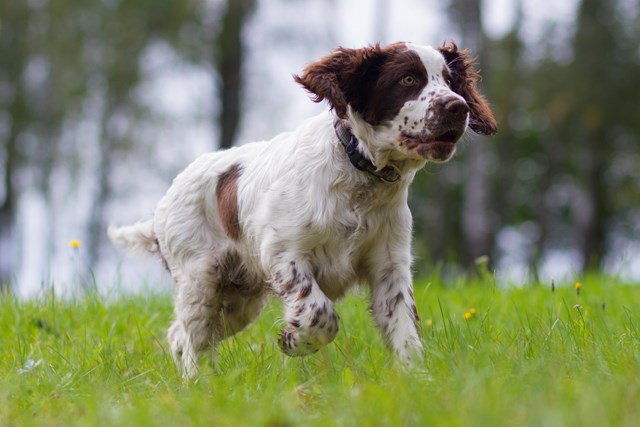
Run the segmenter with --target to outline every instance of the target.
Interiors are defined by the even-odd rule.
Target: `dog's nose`
[[[464,115],[469,112],[469,108],[467,104],[464,100],[457,98],[450,98],[443,100],[443,105],[444,111],[448,113],[454,115]]]

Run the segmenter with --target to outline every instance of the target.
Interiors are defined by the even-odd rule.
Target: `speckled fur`
[[[160,201],[151,220],[126,227],[108,229],[113,241],[122,246],[144,249],[160,255],[176,283],[175,319],[167,334],[173,356],[186,377],[196,376],[201,352],[241,330],[259,315],[269,294],[277,295],[283,301],[285,326],[278,339],[283,352],[294,357],[311,353],[334,340],[339,330],[339,318],[333,303],[357,284],[369,289],[372,317],[390,348],[406,363],[421,359],[423,350],[418,328],[410,268],[412,219],[407,204],[408,188],[416,172],[428,161],[444,161],[453,155],[454,147],[431,149],[427,143],[447,126],[462,134],[470,120],[463,105],[465,99],[447,86],[447,62],[438,49],[401,43],[384,48],[377,46],[358,50],[342,49],[309,66],[296,80],[315,95],[316,102],[326,98],[333,110],[307,120],[294,131],[271,139],[201,156],[176,178],[167,193]],[[332,126],[336,117],[343,118],[360,141],[359,150],[380,169],[388,165],[396,169],[401,179],[389,184],[352,167]],[[445,118],[436,107],[439,97],[457,101],[459,109]],[[372,107],[361,85],[364,80],[383,92],[374,94],[380,101]],[[413,80],[405,77],[413,70],[422,74]],[[405,86],[395,93],[397,83]]]

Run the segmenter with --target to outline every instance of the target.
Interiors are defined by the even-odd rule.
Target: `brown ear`
[[[488,103],[484,97],[478,90],[477,83],[480,78],[480,74],[476,67],[476,63],[475,59],[470,57],[470,52],[467,50],[459,51],[455,43],[451,42],[448,44],[442,45],[438,49],[445,59],[451,73],[451,80],[450,85],[452,90],[462,96],[466,101],[470,109],[469,127],[476,133],[487,135],[494,135],[497,131],[497,125]]]
[[[356,87],[363,79],[369,66],[381,52],[379,45],[358,49],[339,48],[330,54],[317,61],[310,64],[304,69],[301,75],[294,75],[294,80],[311,93],[313,102],[320,102],[326,99],[332,108],[340,118],[345,118],[348,105],[354,102],[353,96],[357,96],[358,91]]]

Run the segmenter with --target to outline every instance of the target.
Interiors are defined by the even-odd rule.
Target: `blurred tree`
[[[46,200],[51,193],[51,175],[53,170],[74,157],[74,153],[59,154],[59,145],[63,126],[86,120],[98,120],[98,142],[95,148],[95,164],[89,167],[84,159],[75,166],[92,169],[95,179],[84,247],[89,267],[95,267],[104,238],[106,205],[112,192],[110,180],[114,162],[132,145],[129,136],[133,123],[143,115],[133,93],[141,79],[141,67],[145,52],[153,43],[162,42],[173,46],[189,60],[201,62],[209,56],[205,52],[211,29],[205,10],[212,5],[200,0],[168,0],[160,5],[154,0],[101,2],[93,0],[60,0],[55,2],[0,2],[0,168],[2,179],[0,186],[0,284],[8,284],[17,268],[20,236],[16,236],[16,218],[20,194],[24,188],[36,186]],[[243,26],[255,7],[255,1],[228,1],[225,17],[215,16],[210,22],[221,27],[215,44],[218,54],[215,60],[220,76],[222,140],[232,143],[239,121],[243,49],[241,36]],[[52,246],[53,237],[43,236],[44,246]],[[55,211],[51,209],[49,235],[53,228]]]
[[[477,256],[487,254],[498,260],[496,240],[503,230],[514,230],[527,241],[526,261],[536,266],[554,249],[573,250],[581,254],[584,268],[601,266],[611,249],[613,236],[638,237],[640,150],[637,145],[640,128],[636,106],[640,87],[634,83],[640,73],[640,59],[637,48],[640,32],[637,3],[624,0],[581,0],[565,54],[559,56],[555,25],[548,25],[547,36],[538,45],[522,38],[522,0],[515,0],[517,10],[513,30],[495,41],[485,36],[480,17],[482,0],[450,0],[449,13],[460,34],[459,46],[470,49],[482,60],[483,90],[492,102],[501,131],[487,141],[469,134],[460,148],[460,158],[443,166],[429,164],[412,188],[412,207],[416,220],[418,253],[434,261],[450,261],[468,267]],[[112,193],[112,171],[133,144],[133,128],[147,117],[136,96],[149,48],[165,44],[183,58],[214,70],[219,110],[218,122],[220,147],[233,145],[241,118],[243,61],[247,54],[244,32],[258,4],[256,0],[139,0],[134,2],[83,0],[30,1],[0,0],[0,285],[10,282],[20,261],[20,208],[24,190],[35,191],[50,205],[49,230],[40,243],[53,251],[56,210],[53,205],[55,171],[91,180],[81,191],[91,192],[89,219],[80,214],[78,228],[87,227],[85,247],[91,268],[99,261],[108,203]],[[306,51],[328,31],[307,29],[306,24],[278,23],[268,44],[296,46],[292,56]],[[396,6],[387,0],[377,0],[374,28],[382,39],[386,37],[387,9]],[[96,132],[86,141],[76,141],[74,130],[88,122]]]
[[[483,255],[492,255],[495,243],[494,235],[498,225],[492,195],[491,165],[495,158],[494,146],[482,137],[469,133],[465,137],[466,141],[461,158],[443,167],[427,165],[428,176],[420,175],[414,188],[412,201],[417,213],[425,216],[428,220],[426,225],[418,225],[417,230],[420,236],[424,236],[420,252],[434,262],[454,260],[465,266],[473,265],[474,260]],[[473,55],[478,57],[478,62],[489,53],[485,49],[486,41],[480,17],[482,0],[450,0],[449,11],[453,22],[461,36],[457,41],[460,48],[470,49]],[[485,68],[482,62],[478,64],[486,79],[493,69]],[[435,170],[439,170],[436,175],[429,174]],[[425,194],[423,199],[418,194]]]
[[[546,59],[536,66],[531,84],[535,100],[533,108],[542,108],[549,119],[549,127],[537,132],[543,158],[540,192],[545,197],[538,206],[537,221],[541,224],[542,236],[545,245],[575,248],[580,255],[583,270],[602,268],[606,256],[612,248],[610,244],[616,224],[621,222],[626,211],[637,212],[637,189],[621,193],[622,184],[638,175],[631,169],[619,169],[638,155],[638,146],[628,141],[637,141],[640,129],[635,106],[640,92],[634,82],[640,72],[637,50],[637,35],[633,31],[634,19],[625,20],[622,13],[624,1],[582,0],[578,7],[575,32],[571,42],[572,54],[570,62],[560,62],[555,60],[550,47]]]
[[[579,156],[571,155],[571,164],[579,180],[581,197],[574,207],[574,214],[578,243],[582,257],[583,269],[600,268],[607,249],[607,232],[613,216],[611,195],[614,190],[607,175],[612,166],[613,154],[616,150],[616,132],[629,127],[628,109],[634,110],[637,119],[637,95],[626,85],[638,78],[631,67],[627,66],[632,51],[627,50],[628,44],[624,42],[624,28],[616,14],[621,2],[606,0],[582,0],[578,12],[576,33],[573,42],[574,60],[566,69],[566,82],[571,93],[573,102],[570,123],[572,130],[572,151],[578,149]]]
[[[493,145],[488,143],[486,139],[474,134],[468,134],[468,138],[465,172],[465,180],[463,190],[462,220],[463,240],[462,260],[465,265],[470,265],[477,258],[483,255],[491,256],[495,242],[493,238],[497,224],[491,219],[495,209],[491,205],[491,175],[490,164],[495,155]],[[450,10],[459,29],[461,36],[460,43],[462,47],[470,49],[477,57],[478,68],[482,70],[484,79],[488,77],[491,70],[483,67],[487,52],[485,48],[486,44],[481,18],[482,0],[451,0]]]
[[[15,231],[19,185],[17,179],[17,172],[25,160],[20,148],[20,142],[32,117],[28,107],[26,82],[24,75],[29,62],[30,52],[30,40],[28,33],[31,15],[31,11],[27,2],[2,2],[0,13],[0,112],[4,113],[0,118],[0,148],[2,148],[2,179],[0,190],[0,288],[8,285],[12,278],[17,260],[17,243],[14,235]]]
[[[613,229],[624,224],[621,218],[637,218],[637,174],[632,165],[640,162],[636,141],[640,132],[635,105],[640,89],[633,83],[640,72],[637,50],[638,22],[627,1],[583,0],[579,3],[575,29],[567,52],[559,56],[556,35],[562,32],[552,23],[547,24],[541,57],[532,60],[519,34],[523,18],[521,2],[517,1],[514,25],[511,32],[498,40],[488,40],[483,33],[480,19],[481,1],[451,0],[449,11],[461,33],[460,46],[471,49],[482,60],[483,88],[492,102],[500,132],[485,143],[478,143],[476,136],[464,146],[459,159],[440,168],[429,164],[427,171],[439,170],[436,176],[419,177],[412,201],[416,214],[427,216],[427,226],[417,222],[418,235],[424,237],[417,245],[433,260],[461,260],[467,265],[476,256],[486,253],[497,259],[496,239],[500,231],[510,228],[525,240],[524,247],[509,249],[520,253],[520,260],[532,265],[534,274],[551,249],[576,250],[581,256],[583,269],[600,267],[609,251]]]
[[[106,231],[105,207],[112,194],[112,189],[110,179],[113,165],[117,158],[129,144],[127,130],[138,115],[133,92],[141,78],[141,61],[146,48],[158,41],[177,42],[183,27],[197,18],[200,5],[196,2],[180,0],[166,0],[159,4],[153,0],[139,0],[135,2],[123,1],[93,3],[92,8],[88,10],[94,25],[87,28],[86,40],[87,48],[92,47],[91,61],[88,66],[91,77],[97,84],[96,89],[101,95],[99,143],[98,163],[95,172],[97,180],[87,232],[87,255],[89,267],[95,267]]]
[[[218,74],[218,90],[220,94],[220,111],[218,119],[220,133],[219,148],[230,148],[234,143],[241,116],[240,112],[243,86],[243,63],[245,55],[245,47],[243,39],[243,31],[249,18],[256,7],[256,0],[227,0],[225,13],[222,19],[220,32],[214,45],[215,53],[215,63]]]
[[[70,170],[76,166],[68,163],[62,145],[62,136],[64,125],[80,115],[87,92],[87,76],[83,52],[82,36],[83,28],[82,20],[85,7],[83,2],[76,0],[59,0],[55,2],[47,2],[38,7],[32,9],[31,27],[35,29],[36,42],[30,52],[32,59],[41,69],[42,76],[31,83],[29,94],[29,109],[35,117],[30,124],[36,138],[27,154],[29,161],[29,168],[34,177],[32,184],[40,193],[48,210],[45,234],[40,238],[44,253],[51,254],[54,250],[54,235],[56,218],[58,213],[54,207],[54,192],[52,176],[56,167],[64,165]],[[48,272],[43,272],[45,277],[49,277]]]
[[[492,103],[492,108],[499,126],[499,132],[484,142],[494,147],[493,157],[489,165],[484,165],[489,169],[492,225],[492,259],[499,260],[511,254],[500,252],[497,242],[498,234],[506,228],[513,228],[531,243],[525,248],[508,248],[509,251],[519,251],[519,259],[532,267],[532,273],[537,277],[538,272],[535,267],[542,256],[541,246],[542,238],[541,224],[550,220],[547,209],[538,209],[544,205],[544,198],[538,190],[539,166],[537,162],[541,157],[536,154],[539,141],[535,138],[539,135],[518,124],[534,110],[528,100],[532,90],[531,73],[532,65],[525,62],[525,44],[520,35],[524,17],[522,0],[514,0],[514,19],[510,30],[502,37],[492,40],[486,40],[483,58],[484,87]]]
[[[622,135],[626,141],[637,137],[637,120],[628,116],[638,92],[630,83],[638,72],[637,59],[629,33],[629,26],[619,21],[620,4],[595,0],[584,0],[579,3],[576,29],[568,53],[558,55],[557,27],[551,22],[546,27],[542,59],[532,61],[523,56],[523,47],[516,37],[521,24],[518,17],[510,35],[494,43],[491,73],[488,86],[501,122],[501,132],[493,139],[498,143],[499,165],[496,176],[494,205],[500,219],[500,228],[515,227],[530,244],[525,260],[537,278],[540,264],[552,249],[575,250],[581,255],[583,269],[602,267],[602,261],[610,248],[607,244],[614,222],[621,220],[613,197],[619,184],[611,176],[617,165],[615,159]],[[495,60],[502,57],[509,58],[507,62]],[[625,156],[638,151],[633,147]],[[626,203],[620,199],[618,205]]]

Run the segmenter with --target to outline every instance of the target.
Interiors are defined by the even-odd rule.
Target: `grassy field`
[[[494,288],[491,278],[471,280],[446,287],[436,281],[417,283],[416,294],[426,352],[424,366],[409,371],[396,364],[379,337],[368,314],[366,295],[354,295],[339,304],[341,331],[336,341],[321,353],[305,358],[288,358],[280,353],[276,344],[281,306],[274,300],[256,324],[220,347],[215,368],[205,366],[197,383],[181,381],[166,348],[165,331],[172,317],[170,296],[136,296],[104,300],[96,296],[67,301],[50,296],[38,301],[19,302],[9,296],[0,297],[0,426],[95,426],[133,425],[176,426],[204,425],[227,426],[428,426],[640,426],[640,287],[598,277],[582,279],[579,296],[574,283],[558,284],[554,293],[548,284],[507,290]]]

